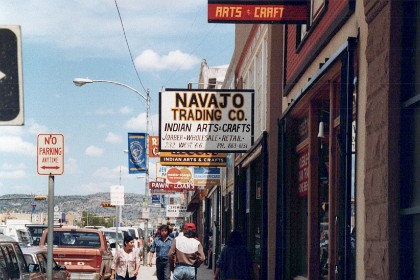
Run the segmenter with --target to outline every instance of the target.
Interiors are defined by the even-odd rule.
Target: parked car
[[[72,279],[92,279],[96,280],[101,279],[110,279],[111,273],[112,252],[106,240],[105,234],[101,231],[97,229],[75,228],[54,228],[53,243],[53,252],[54,258],[59,265],[64,265],[71,274]],[[40,243],[40,247],[47,245],[48,237],[48,228],[43,233]]]
[[[25,225],[29,232],[32,237],[32,245],[36,245],[35,246],[39,245],[39,242],[42,236],[43,230],[49,227],[47,225],[37,224],[25,224]]]
[[[1,228],[1,233],[12,238],[16,241],[19,242],[20,246],[25,247],[32,245],[33,242],[30,233],[24,224],[15,223],[12,223],[4,225]]]
[[[142,247],[141,244],[140,235],[138,229],[134,227],[119,227],[118,229],[124,232],[124,236],[128,235],[132,236],[135,242],[135,248],[139,249]],[[115,227],[111,228],[114,229],[115,229]]]
[[[9,279],[18,280],[42,280],[44,279],[42,274],[38,272],[30,273],[29,270],[34,268],[31,264],[28,269],[28,267],[21,249],[19,243],[11,237],[0,234],[0,280],[11,280]]]
[[[29,272],[39,272],[43,274],[43,279],[47,280],[47,247],[29,247],[27,248],[22,248],[23,255],[28,266],[30,266]],[[53,258],[53,263],[52,280],[70,280],[70,273],[67,271],[65,266],[61,266],[56,263]]]
[[[118,248],[122,248],[123,246],[123,242],[124,236],[122,231],[120,229],[118,232],[118,246],[116,242],[117,238],[116,230],[115,229],[105,228],[100,228],[99,230],[103,231],[110,245],[113,255],[115,255],[115,250]]]

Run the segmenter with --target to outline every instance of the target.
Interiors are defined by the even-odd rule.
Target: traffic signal
[[[112,206],[110,202],[102,202],[101,205],[103,207],[115,207],[113,204]]]
[[[0,125],[23,125],[24,121],[23,110],[23,103],[22,66],[21,45],[21,31],[20,26],[0,26]]]
[[[39,201],[46,200],[47,198],[47,196],[41,195],[36,195],[34,198],[34,200]]]

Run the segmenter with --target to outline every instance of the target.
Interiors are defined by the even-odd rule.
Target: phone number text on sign
[[[160,125],[159,128],[159,138],[160,151],[203,151],[226,152],[245,152],[253,145],[253,114],[254,92],[250,90],[235,91],[221,90],[216,91],[173,89],[169,89],[159,94]]]

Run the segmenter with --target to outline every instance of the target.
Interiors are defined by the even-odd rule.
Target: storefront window
[[[291,227],[292,231],[291,236],[292,273],[293,277],[307,277],[308,273],[307,268],[308,264],[307,260],[308,242],[308,200],[309,178],[309,158],[308,135],[308,118],[304,117],[297,122],[297,133],[296,137],[297,143],[296,149],[297,161],[296,165],[297,183],[290,191],[291,195]]]
[[[324,138],[320,138],[319,159],[319,168],[318,172],[319,176],[319,187],[318,192],[319,200],[319,231],[320,241],[319,245],[320,253],[320,279],[328,279],[328,270],[329,260],[328,256],[329,240],[329,228],[330,230],[329,221],[329,169],[328,171],[329,166],[328,143],[326,139],[328,139],[324,134]]]

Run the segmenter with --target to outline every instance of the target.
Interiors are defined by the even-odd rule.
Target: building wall
[[[399,86],[400,71],[399,66],[399,37],[401,33],[398,28],[400,24],[391,20],[398,20],[400,1],[378,1],[364,1],[365,14],[368,25],[366,52],[367,65],[366,69],[366,109],[365,120],[367,141],[365,147],[365,179],[362,183],[365,187],[364,192],[366,203],[365,239],[366,243],[365,252],[365,261],[366,279],[398,279],[398,253],[398,241],[397,237],[398,225],[398,203],[399,167],[398,138],[400,109],[399,102],[400,91]]]
[[[286,84],[293,83],[293,80],[300,76],[299,72],[309,58],[320,48],[322,48],[321,42],[328,38],[333,30],[329,29],[340,19],[342,13],[346,10],[350,0],[331,0],[327,1],[328,9],[317,24],[315,29],[309,31],[307,40],[303,43],[301,48],[296,51],[296,25],[289,25],[290,32],[287,33],[287,41],[288,47],[286,55],[287,62],[286,77]]]
[[[268,75],[267,80],[267,100],[268,106],[267,113],[268,149],[270,152],[268,156],[268,185],[267,189],[268,193],[267,203],[268,207],[268,224],[270,229],[275,229],[277,221],[277,200],[276,196],[277,192],[277,172],[278,132],[278,127],[277,120],[281,114],[282,79],[281,78],[283,70],[283,61],[282,57],[283,51],[283,33],[284,27],[280,25],[271,25],[268,29],[268,60],[269,62],[267,71]],[[267,247],[268,279],[275,279],[276,257],[277,252],[276,247],[276,234],[275,230],[269,230],[268,233],[269,246]]]
[[[398,237],[399,165],[398,136],[400,124],[400,107],[399,103],[400,93],[400,76],[401,71],[399,55],[401,18],[400,1],[367,1],[357,0],[355,12],[337,32],[314,60],[305,70],[302,75],[290,89],[290,93],[283,101],[283,108],[296,97],[299,91],[318,68],[317,64],[327,57],[337,49],[337,44],[347,37],[354,37],[358,38],[357,83],[357,161],[355,178],[357,187],[356,194],[357,207],[356,212],[356,279],[398,279]],[[291,54],[289,49],[287,63],[292,63],[288,71],[297,69],[297,57],[291,60]],[[288,31],[288,38],[294,43],[294,35],[289,32],[294,29],[290,27]],[[293,77],[289,71],[286,78]]]

